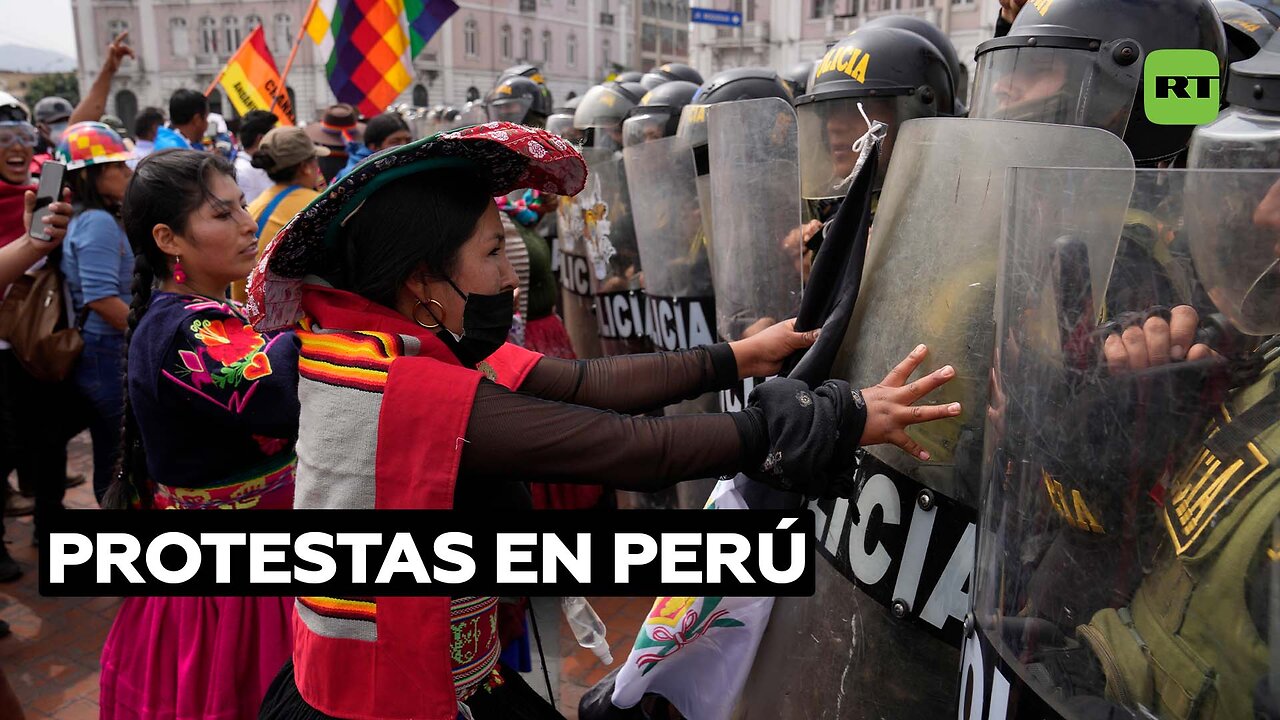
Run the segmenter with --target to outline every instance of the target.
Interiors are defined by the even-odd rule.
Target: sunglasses
[[[6,149],[12,146],[17,145],[33,148],[37,145],[38,137],[36,129],[28,123],[22,122],[0,122],[0,149]]]

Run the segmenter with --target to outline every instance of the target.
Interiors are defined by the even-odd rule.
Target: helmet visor
[[[546,124],[546,130],[563,138],[577,145],[581,143],[584,137],[584,131],[578,129],[574,127],[574,115],[571,113],[555,113],[548,117]]]
[[[666,136],[669,123],[673,115],[669,110],[655,108],[639,114],[633,115],[623,122],[623,139],[624,147],[628,147],[659,139]]]
[[[842,197],[847,191],[846,180],[854,169],[859,153],[853,149],[854,143],[870,129],[858,108],[860,103],[869,120],[887,124],[887,133],[883,144],[876,187],[882,184],[898,127],[908,119],[934,115],[911,94],[887,97],[845,97],[804,104],[797,108],[798,132],[800,155],[801,195],[807,199]]]
[[[522,123],[533,103],[532,97],[500,97],[490,101],[487,105],[488,116],[490,120],[517,123]]]
[[[990,51],[979,56],[970,117],[1095,127],[1123,136],[1135,98],[1140,68],[1134,65],[1123,71],[1108,63],[1104,67],[1106,52],[1050,47],[1009,47]]]
[[[574,126],[579,129],[619,127],[628,112],[636,103],[620,93],[616,89],[602,85],[598,85],[588,90],[574,113]]]

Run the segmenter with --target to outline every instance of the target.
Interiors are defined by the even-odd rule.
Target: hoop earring
[[[414,308],[411,314],[414,322],[425,329],[434,330],[441,327],[442,322],[431,310],[429,306],[433,304],[440,309],[442,317],[445,312],[443,306],[440,302],[430,298],[425,304],[421,300],[417,300]],[[425,323],[418,319],[417,312],[419,308],[425,309],[435,322],[434,324]]]
[[[179,284],[185,284],[187,280],[186,274],[182,267],[181,263],[180,256],[175,256],[175,262],[172,275],[175,282]]]

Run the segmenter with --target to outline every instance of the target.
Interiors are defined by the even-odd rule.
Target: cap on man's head
[[[302,163],[313,158],[329,156],[330,152],[327,148],[315,145],[302,129],[292,126],[274,128],[265,134],[259,145],[258,152],[267,154],[272,160],[272,167],[265,168],[270,174]]]

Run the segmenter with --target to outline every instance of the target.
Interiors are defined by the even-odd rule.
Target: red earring
[[[173,277],[176,283],[181,284],[185,284],[187,280],[187,277],[182,267],[179,255],[175,257],[175,264],[173,270]]]

